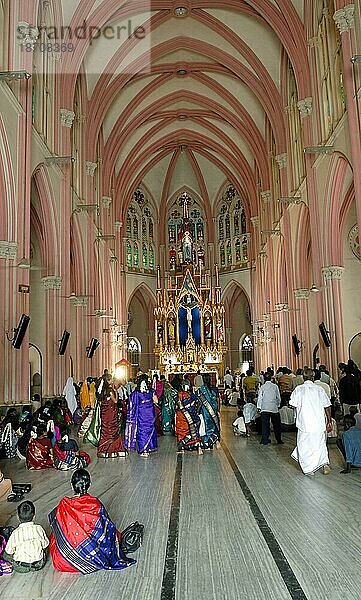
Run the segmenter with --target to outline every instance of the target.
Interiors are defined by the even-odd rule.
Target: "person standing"
[[[229,370],[227,370],[225,375],[224,377],[224,381],[225,389],[230,388],[228,389],[232,389],[234,381],[233,377]]]
[[[278,386],[271,381],[271,376],[267,371],[264,375],[264,383],[260,388],[258,395],[257,407],[261,414],[261,422],[262,430],[261,445],[268,445],[270,442],[270,421],[272,421],[273,428],[277,444],[283,444],[281,437],[281,423],[279,409],[281,402],[280,392]]]
[[[155,415],[154,402],[157,402],[157,398],[153,389],[148,390],[148,379],[147,375],[141,375],[138,379],[136,389],[131,394],[128,403],[127,417],[125,435],[125,446],[130,451],[137,450],[142,457],[148,457],[150,452],[155,451],[158,446],[156,429],[155,428]]]
[[[208,449],[217,448],[220,438],[219,398],[218,389],[211,385],[211,379],[209,374],[205,373],[203,376],[204,384],[198,391],[200,402],[200,414],[203,419],[205,431],[201,436],[201,448]]]
[[[305,369],[304,374],[305,383],[299,386],[292,392],[289,404],[296,408],[297,445],[290,457],[298,461],[304,474],[312,474],[319,469],[323,467],[323,473],[326,474],[330,473],[328,452],[326,442],[326,432],[332,431],[331,407],[331,403],[324,390],[313,383],[314,375],[314,371],[310,369]]]
[[[345,375],[340,379],[339,384],[339,396],[341,404],[343,408],[343,412],[344,416],[350,413],[350,406],[357,406],[357,410],[359,410],[360,398],[360,382],[358,378],[352,373],[351,369],[347,366],[344,371],[345,371]]]
[[[259,382],[258,378],[253,375],[250,369],[246,371],[246,376],[243,380],[242,384],[245,397],[246,403],[253,402],[257,395],[257,390],[259,386]]]
[[[121,437],[118,408],[118,398],[113,386],[110,381],[105,381],[102,391],[100,401],[100,417],[101,423],[98,447],[97,456],[101,458],[108,458],[125,457],[127,453],[124,448],[123,442]]]

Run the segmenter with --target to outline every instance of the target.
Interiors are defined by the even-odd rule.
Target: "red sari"
[[[125,456],[126,454],[121,436],[117,404],[114,400],[112,395],[107,397],[103,397],[100,408],[101,430],[97,453],[98,457],[111,458],[119,456]]]
[[[42,437],[37,439],[31,438],[28,444],[26,451],[26,458],[27,468],[30,470],[37,470],[49,468],[53,468],[53,452],[51,442],[48,437]]]

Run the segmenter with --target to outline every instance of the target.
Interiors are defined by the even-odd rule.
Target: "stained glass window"
[[[246,233],[247,230],[246,225],[246,216],[244,210],[242,210],[241,217],[241,233]]]
[[[142,220],[142,239],[145,240],[147,239],[147,225],[145,217],[143,217]]]
[[[248,351],[248,352],[252,350],[253,348],[252,340],[251,339],[249,335],[245,336],[242,342],[242,350],[246,352]]]
[[[127,242],[126,249],[126,263],[128,267],[131,267],[132,265],[132,250],[130,242]]]
[[[153,241],[154,229],[153,221],[150,218],[149,223],[149,240],[152,241]]]
[[[224,225],[223,218],[221,215],[219,218],[219,236],[220,240],[223,240],[224,238]]]
[[[138,245],[136,244],[134,244],[133,255],[133,263],[134,267],[138,267],[139,265],[139,252]]]
[[[133,238],[138,238],[139,233],[138,224],[138,220],[136,216],[135,215],[133,222]]]
[[[241,239],[237,238],[235,244],[235,251],[236,261],[237,263],[241,262],[241,247],[240,240]]]
[[[149,251],[149,267],[150,269],[154,269],[155,263],[154,249],[153,246],[150,246]]]
[[[221,266],[225,266],[225,252],[224,243],[222,243],[220,247],[220,260]]]
[[[239,229],[239,215],[238,211],[234,213],[234,218],[233,216],[234,224],[234,235],[238,236],[240,232]]]
[[[229,240],[228,239],[226,249],[227,259],[227,263],[228,265],[232,264],[232,257],[231,244]]]
[[[230,238],[231,235],[230,230],[230,218],[228,213],[225,218],[225,235],[226,239]]]
[[[142,246],[142,260],[143,268],[147,269],[148,267],[148,252],[146,244],[143,243]]]
[[[130,238],[132,237],[131,224],[131,220],[130,215],[127,216],[126,225],[126,235],[129,239]]]

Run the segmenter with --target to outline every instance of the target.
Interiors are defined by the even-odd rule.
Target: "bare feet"
[[[149,452],[144,452],[139,455],[144,458],[148,458],[149,456]]]

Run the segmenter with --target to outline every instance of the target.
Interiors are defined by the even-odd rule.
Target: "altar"
[[[162,273],[159,265],[157,269],[157,303],[154,310],[155,324],[155,342],[154,352],[157,359],[157,369],[168,377],[170,373],[185,372],[194,373],[198,370],[217,373],[219,378],[223,376],[223,358],[228,349],[225,343],[224,306],[221,300],[221,293],[218,264],[215,264],[213,274],[205,265],[204,253],[194,250],[194,233],[189,226],[188,203],[185,195],[183,205],[183,218],[180,229],[172,239],[173,243],[169,252],[169,263]]]

